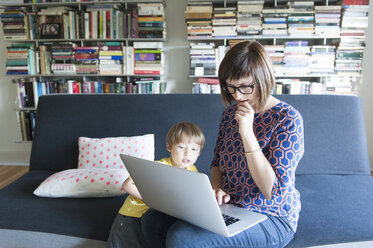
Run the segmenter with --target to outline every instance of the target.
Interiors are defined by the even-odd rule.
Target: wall
[[[363,69],[364,81],[361,87],[360,94],[363,104],[365,116],[365,121],[367,136],[370,164],[373,172],[373,96],[372,98],[373,92],[373,81],[372,83],[373,76],[373,72],[372,68],[373,62],[373,7],[373,1],[371,0],[370,3],[370,7],[369,11],[370,15],[369,22],[369,27],[367,31],[366,42],[367,40],[364,56]]]
[[[167,27],[167,42],[164,43],[166,59],[166,71],[167,89],[169,93],[191,93],[191,86],[192,80],[188,78],[189,72],[189,42],[187,41],[186,26],[184,19],[184,11],[188,0],[184,0],[182,4],[181,1],[167,1],[166,13]],[[16,115],[13,110],[16,91],[15,85],[11,83],[11,78],[5,76],[5,55],[0,61],[0,144],[0,164],[17,165],[28,164],[32,144],[24,143],[19,144],[15,143],[18,133],[18,128],[16,124]],[[365,82],[362,86],[360,94],[362,98],[365,111],[367,134],[371,165],[373,169],[373,114],[373,97],[370,96],[373,92],[373,83],[369,82],[368,78],[373,78],[373,70],[369,69],[373,63],[373,24],[373,18],[370,18],[364,65],[364,72]],[[0,36],[0,54],[5,54],[6,49],[6,45],[3,41],[2,33]],[[371,2],[371,10],[372,8],[372,0]]]

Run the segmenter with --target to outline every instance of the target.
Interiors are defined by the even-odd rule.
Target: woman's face
[[[241,78],[238,80],[228,80],[226,81],[228,90],[237,103],[241,102],[246,101],[256,110],[256,108],[258,104],[259,96],[256,83],[251,76],[249,77]]]

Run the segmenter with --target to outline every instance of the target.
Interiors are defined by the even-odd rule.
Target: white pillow
[[[79,137],[79,154],[78,169],[97,168],[123,169],[125,168],[120,158],[119,154],[122,153],[132,156],[154,161],[154,134],[148,134],[142,136],[103,138],[95,138]]]
[[[122,183],[128,176],[128,172],[123,169],[110,169],[99,168],[95,169],[72,169],[61,171],[50,176],[42,182],[38,188],[34,192],[35,195],[43,197],[109,197],[123,195],[125,192],[121,190]]]

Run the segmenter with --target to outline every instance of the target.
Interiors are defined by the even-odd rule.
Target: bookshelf
[[[280,94],[357,94],[363,81],[361,72],[363,55],[365,46],[365,32],[368,21],[369,0],[346,0],[342,1],[332,0],[300,1],[269,0],[247,1],[222,0],[204,1],[197,0],[188,2],[185,14],[188,37],[190,44],[190,72],[189,77],[193,79],[193,93],[219,93],[215,84],[219,83],[216,79],[220,62],[227,50],[236,43],[243,40],[256,40],[264,45],[274,64],[274,70],[276,78],[276,87],[273,93]],[[295,51],[293,46],[303,47]]]
[[[163,0],[83,1],[70,2],[66,1],[53,2],[21,0],[0,2],[2,28],[7,56],[5,70],[8,78],[16,86],[17,94],[14,109],[17,116],[19,132],[18,143],[22,143],[32,141],[38,99],[40,95],[49,94],[82,94],[102,93],[137,94],[166,94],[166,86],[164,70],[165,55],[163,45],[166,40],[166,23],[164,11],[166,4]]]

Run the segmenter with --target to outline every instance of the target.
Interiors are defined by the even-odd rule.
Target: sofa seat
[[[292,248],[306,247],[310,246],[348,242],[363,241],[373,240],[373,222],[370,220],[373,215],[373,177],[366,175],[296,175],[296,187],[300,191],[302,208],[298,225],[298,229],[294,239],[287,247]]]
[[[40,184],[44,180],[56,171],[34,170],[23,176],[19,180],[0,191],[0,204],[1,214],[0,229],[22,230],[57,234],[106,241],[109,235],[111,226],[118,211],[124,201],[125,196],[105,198],[44,198],[33,195],[33,192]]]

